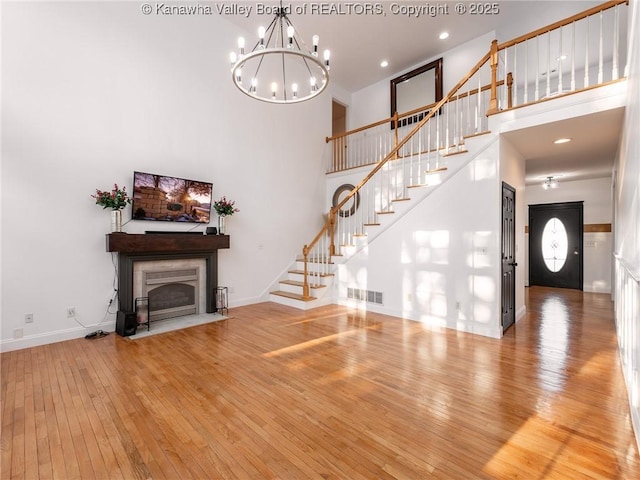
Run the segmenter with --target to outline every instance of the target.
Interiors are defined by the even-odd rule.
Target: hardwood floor
[[[330,306],[305,312],[270,303],[234,308],[228,320],[133,341],[112,335],[94,340],[82,339],[2,354],[2,421],[0,478],[219,479],[516,479],[640,479],[640,461],[631,427],[628,403],[619,361],[610,298],[606,295],[533,287],[527,290],[528,314],[499,341],[448,330],[433,330],[417,322]]]

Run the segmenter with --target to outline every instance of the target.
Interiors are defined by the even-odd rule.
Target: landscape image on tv
[[[180,222],[209,223],[210,219],[212,188],[212,184],[210,183],[141,172],[134,172],[134,180],[132,208],[132,219],[137,220]]]

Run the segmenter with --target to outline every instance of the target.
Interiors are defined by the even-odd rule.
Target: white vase
[[[111,229],[112,233],[118,233],[122,231],[122,215],[120,210],[112,210],[111,213]]]
[[[225,219],[226,217],[223,215],[219,215],[218,218],[218,234],[223,235],[225,234],[225,226],[226,228],[225,222],[226,224]]]

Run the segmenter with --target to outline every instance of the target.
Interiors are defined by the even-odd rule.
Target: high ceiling
[[[435,3],[406,1],[370,3],[332,2],[283,2],[291,7],[290,18],[300,35],[310,38],[317,33],[320,37],[321,49],[331,48],[331,80],[351,93],[374,83],[392,78],[447,51],[482,35],[492,32],[501,43],[587,9],[604,2],[571,0],[557,1],[541,1],[511,0],[497,2],[498,14],[476,15],[456,13],[456,2],[443,1]],[[566,179],[592,178],[610,174],[622,123],[622,111],[618,111],[599,114],[578,120],[568,120],[510,134],[510,140],[527,160],[527,183],[534,183],[539,176],[561,175]],[[257,2],[240,2],[253,8],[249,16],[234,15],[226,17],[242,29],[240,33],[249,36],[261,25],[267,25],[274,15],[257,15]],[[552,149],[553,143],[538,139],[554,136],[561,129],[575,140],[559,149]],[[431,6],[433,15],[429,17],[429,11],[411,16],[406,7]],[[380,14],[359,14],[364,5],[379,5]],[[439,40],[438,35],[445,30],[450,34],[446,40]],[[305,4],[308,14],[295,14]],[[388,60],[388,68],[380,68],[381,60]],[[230,51],[234,46],[234,39],[229,40]],[[274,7],[279,2],[263,2]]]

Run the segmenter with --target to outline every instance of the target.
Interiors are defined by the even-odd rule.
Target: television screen
[[[132,205],[132,219],[137,220],[178,222],[209,223],[210,219],[212,187],[210,183],[135,171],[134,176],[134,181]]]

